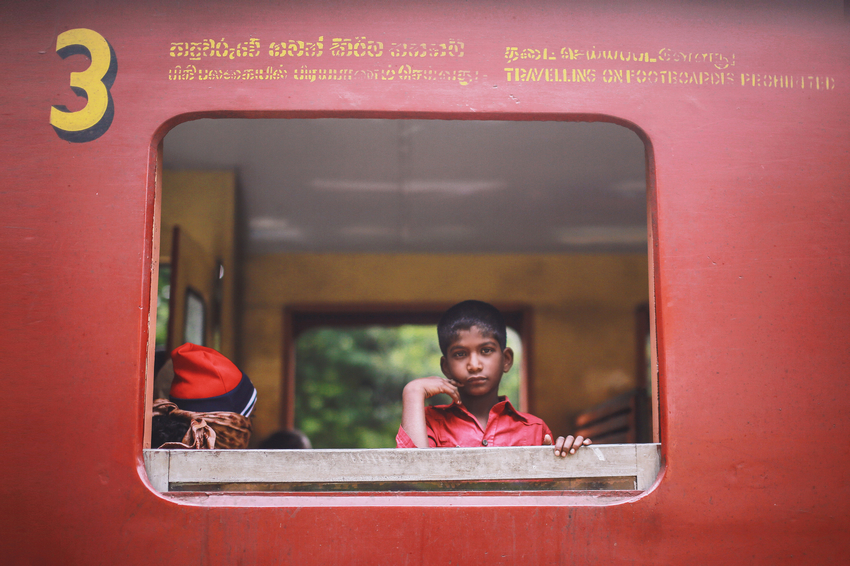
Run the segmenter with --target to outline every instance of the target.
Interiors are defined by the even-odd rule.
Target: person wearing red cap
[[[152,444],[156,445],[168,435],[162,431],[168,428],[173,430],[175,421],[187,427],[181,441],[161,444],[160,448],[230,448],[234,449],[247,448],[252,426],[249,418],[257,399],[257,392],[247,375],[242,372],[227,358],[213,349],[187,342],[173,351],[171,357],[174,369],[174,377],[170,391],[169,400],[161,399],[154,400],[153,411],[154,418]]]

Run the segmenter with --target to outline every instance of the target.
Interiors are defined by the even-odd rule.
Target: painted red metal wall
[[[850,282],[850,165],[850,27],[840,2],[693,3],[588,1],[505,4],[498,2],[363,3],[359,2],[105,2],[79,1],[6,4],[0,26],[3,83],[0,87],[0,203],[3,389],[0,538],[4,564],[80,564],[445,563],[824,563],[848,557],[848,493]],[[210,112],[220,116],[317,116],[542,119],[615,119],[643,130],[654,158],[657,223],[656,279],[664,474],[656,488],[636,501],[607,507],[565,497],[202,497],[168,500],[149,489],[141,462],[156,144],[171,123]],[[100,137],[80,143],[65,141],[49,123],[51,105],[84,106],[69,88],[69,73],[89,66],[84,56],[59,57],[56,37],[74,29],[93,30],[111,44],[118,65],[111,92],[115,117]],[[316,42],[322,36],[322,56],[300,54],[297,41]],[[273,44],[287,43],[286,56],[276,56]],[[106,95],[92,91],[91,105]]]

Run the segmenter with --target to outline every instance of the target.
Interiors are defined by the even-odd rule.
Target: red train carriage
[[[164,557],[178,563],[768,563],[833,563],[848,559],[848,388],[850,309],[847,293],[850,81],[847,7],[839,2],[730,3],[539,1],[510,6],[494,2],[361,3],[93,2],[9,2],[2,17],[2,203],[4,426],[2,550],[5,563],[148,564]],[[431,248],[386,259],[372,253],[287,256],[287,265],[241,249],[237,178],[164,171],[163,140],[176,125],[202,118],[297,120],[309,129],[313,119],[428,120],[615,124],[639,138],[645,154],[648,247],[627,259],[547,249],[536,255],[520,250],[486,283],[434,285],[434,270],[485,265],[482,249],[465,256]],[[607,306],[621,328],[636,302],[646,302],[647,363],[649,444],[600,446],[561,463],[543,449],[459,450],[443,461],[442,451],[181,453],[148,451],[158,271],[164,257],[180,274],[181,300],[211,308],[198,327],[185,324],[201,307],[175,305],[170,323],[214,344],[250,373],[261,393],[255,426],[264,432],[292,423],[294,386],[289,357],[296,334],[332,310],[334,317],[426,318],[464,293],[497,302],[515,317],[528,353],[522,403],[562,429],[604,397],[590,364],[572,377],[565,361],[609,340],[622,342],[628,331],[607,331],[594,311],[585,312],[586,343],[556,317],[566,304],[592,304],[607,293],[622,299]],[[223,283],[192,284],[192,268],[224,273]],[[202,203],[211,230],[192,224],[187,203]],[[508,191],[516,212],[536,197],[531,188]],[[639,384],[639,369],[630,368],[618,393]],[[327,486],[361,482],[360,488],[336,493]],[[578,200],[548,210],[565,218]],[[550,340],[559,327],[575,339]],[[284,224],[256,224],[284,233]],[[414,482],[429,491],[399,489]],[[405,152],[402,135],[391,151]],[[520,470],[500,472],[506,461]]]

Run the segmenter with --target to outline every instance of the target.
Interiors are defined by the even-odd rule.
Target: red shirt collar
[[[519,420],[526,424],[530,424],[525,415],[514,408],[507,396],[499,396],[499,401],[491,409],[489,413],[499,415],[511,413]],[[468,418],[477,423],[475,417],[467,410],[465,406],[456,402],[454,402],[449,405],[436,406],[433,408],[447,410],[458,411],[467,416]]]

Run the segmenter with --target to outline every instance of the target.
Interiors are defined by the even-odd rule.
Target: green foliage
[[[169,312],[170,279],[171,271],[170,264],[161,264],[159,267],[159,273],[157,303],[156,318],[156,346],[165,346],[167,339]]]
[[[398,327],[320,328],[303,333],[296,344],[296,391],[295,406],[296,426],[310,438],[314,448],[383,448],[395,446],[395,438],[401,418],[401,393],[405,384],[415,378],[441,374],[439,362],[441,356],[434,326],[405,325]],[[514,369],[503,377],[501,392],[517,403],[519,380],[518,358]],[[509,331],[509,344],[518,352],[519,341],[517,335]],[[449,403],[449,398],[445,395],[443,399],[434,398],[431,403]]]

